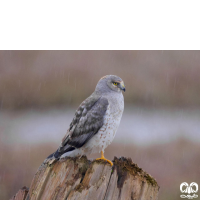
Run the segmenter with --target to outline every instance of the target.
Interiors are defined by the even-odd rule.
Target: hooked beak
[[[125,93],[125,86],[123,81],[121,82],[120,83],[120,89],[124,91]]]

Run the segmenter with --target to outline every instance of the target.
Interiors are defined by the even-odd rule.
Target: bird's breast
[[[104,150],[113,140],[115,136],[120,123],[124,108],[124,102],[123,95],[117,97],[119,98],[108,98],[109,104],[106,111],[103,121],[103,126],[101,127],[96,135],[92,137],[90,141],[86,144],[86,147],[89,149],[90,153],[100,152],[101,150],[105,151]]]

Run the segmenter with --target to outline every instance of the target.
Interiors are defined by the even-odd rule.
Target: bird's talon
[[[112,161],[106,159],[107,162],[110,163],[111,166],[113,166],[113,165]]]
[[[103,151],[101,151],[101,158],[97,158],[96,160],[104,160],[108,162],[112,167],[113,165],[113,163],[109,160],[104,157]]]

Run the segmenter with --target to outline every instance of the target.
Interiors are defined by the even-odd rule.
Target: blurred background
[[[0,200],[9,199],[23,186],[29,186],[34,175],[40,165],[47,156],[56,150],[72,119],[75,111],[79,104],[93,92],[98,81],[103,75],[112,74],[120,76],[125,82],[126,90],[124,94],[125,108],[121,123],[114,141],[105,151],[105,156],[110,159],[121,156],[131,157],[133,161],[155,178],[160,186],[159,199],[163,200],[180,198],[180,183],[185,182],[196,182],[200,184],[200,57],[200,51],[0,51]],[[97,155],[91,155],[90,159],[97,157]]]

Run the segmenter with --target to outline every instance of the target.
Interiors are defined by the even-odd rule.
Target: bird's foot
[[[101,158],[97,158],[96,160],[104,160],[108,162],[108,164],[109,162],[112,167],[113,165],[112,161],[109,160],[104,157],[104,154],[102,150],[101,152]]]

